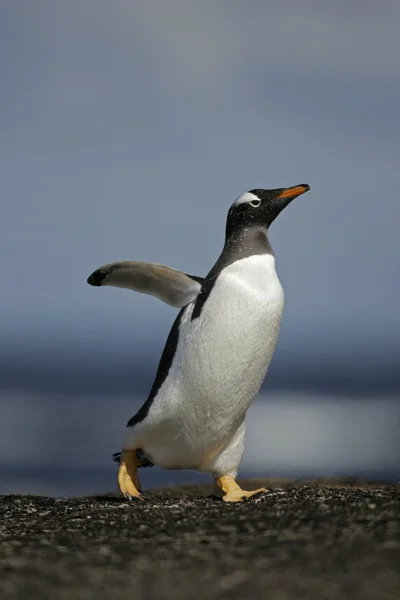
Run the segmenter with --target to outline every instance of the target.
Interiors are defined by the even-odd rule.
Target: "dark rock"
[[[394,600],[400,597],[400,484],[370,484],[363,482],[331,482],[284,484],[255,481],[246,483],[248,488],[267,484],[275,487],[273,493],[257,497],[243,504],[227,505],[213,494],[211,487],[197,486],[148,492],[145,501],[129,502],[114,495],[65,499],[25,496],[0,496],[0,599],[61,600],[165,600],[225,598],[229,599],[306,600]]]

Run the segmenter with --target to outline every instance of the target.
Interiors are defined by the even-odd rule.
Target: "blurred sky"
[[[60,385],[90,373],[91,386],[105,371],[149,362],[149,384],[176,311],[151,298],[116,289],[93,289],[86,284],[87,275],[105,262],[130,259],[157,261],[199,275],[206,274],[222,249],[227,209],[237,196],[250,188],[290,186],[306,182],[313,190],[293,203],[272,226],[270,235],[286,297],[286,310],[275,364],[282,381],[290,368],[301,378],[303,368],[310,374],[309,382],[318,377],[319,365],[338,366],[344,378],[354,376],[368,388],[376,383],[399,389],[398,360],[400,356],[399,283],[399,203],[397,189],[400,129],[399,32],[400,4],[397,0],[338,2],[293,1],[89,0],[3,0],[0,7],[0,186],[1,190],[0,251],[2,259],[0,353],[3,385],[14,387],[32,386],[38,372],[47,381],[56,367],[65,373]]]

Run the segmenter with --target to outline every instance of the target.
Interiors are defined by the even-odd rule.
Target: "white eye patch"
[[[259,198],[254,194],[250,192],[245,192],[245,193],[238,197],[234,203],[236,206],[243,203],[249,203],[253,206],[259,206],[261,202]]]

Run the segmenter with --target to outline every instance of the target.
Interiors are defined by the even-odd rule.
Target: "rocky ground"
[[[29,496],[0,496],[0,599],[115,600],[241,599],[292,600],[327,599],[394,600],[400,598],[400,484],[373,484],[341,481],[287,484],[271,482],[274,491],[242,504],[226,505],[205,486],[178,488],[148,492],[145,501],[128,502],[116,496],[63,499]],[[245,484],[253,487],[267,484],[259,480]]]

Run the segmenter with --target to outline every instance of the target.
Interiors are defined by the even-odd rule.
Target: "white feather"
[[[283,291],[275,270],[274,256],[263,254],[241,259],[225,268],[219,276],[198,318],[191,320],[194,302],[184,310],[181,322],[177,349],[168,376],[158,392],[145,419],[132,428],[128,428],[124,443],[126,449],[142,448],[145,454],[156,464],[165,468],[188,468],[220,474],[235,474],[243,452],[245,414],[259,390],[273,356],[279,332],[284,302]]]
[[[254,201],[258,201],[260,200],[256,195],[251,192],[245,192],[245,193],[238,197],[234,203],[233,206],[238,205],[244,203],[248,203]]]

